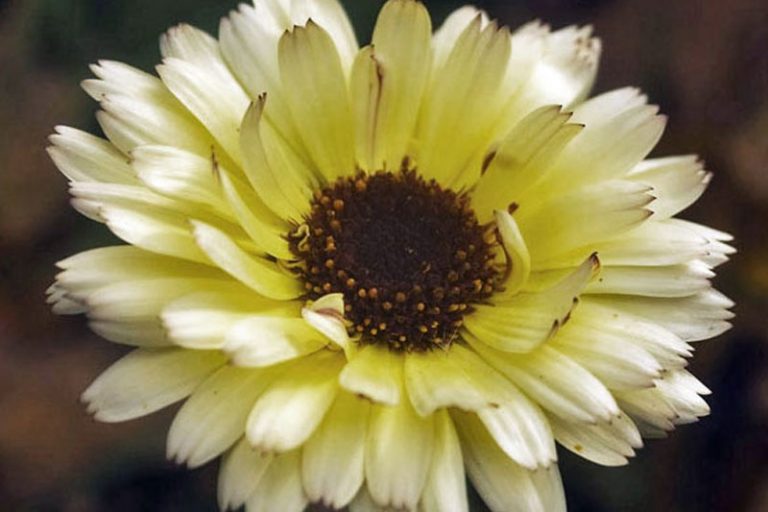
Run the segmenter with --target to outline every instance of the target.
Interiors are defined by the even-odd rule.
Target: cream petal
[[[719,292],[710,288],[689,297],[679,298],[664,298],[615,295],[590,295],[589,300],[625,313],[646,319],[663,327],[685,341],[699,341],[717,336],[730,329],[731,325],[729,321],[734,315],[728,310],[735,304]]]
[[[248,499],[245,508],[246,512],[271,512],[275,511],[288,512],[302,512],[306,508],[308,501],[303,489],[301,479],[301,459],[299,450],[294,450],[275,456]]]
[[[486,13],[470,5],[466,5],[452,12],[445,20],[438,30],[435,31],[432,42],[434,57],[434,68],[442,67],[452,51],[457,41],[471,23],[479,18],[481,28],[484,29],[490,21]]]
[[[548,465],[557,458],[551,433],[542,412],[525,397],[507,380],[471,351],[459,345],[453,345],[448,353],[408,354],[405,365],[405,383],[416,412],[423,416],[433,414],[437,409],[452,406],[469,411],[475,411],[504,451],[519,464],[532,468]]]
[[[349,505],[350,512],[389,512],[390,509],[379,507],[373,500],[367,488],[363,487],[353,501]]]
[[[188,25],[181,24],[169,30],[161,39],[161,52],[164,58],[163,64],[157,67],[157,71],[164,83],[179,101],[206,127],[227,153],[236,162],[240,162],[239,129],[241,120],[249,103],[249,99],[224,62],[217,41],[206,33]]]
[[[252,188],[236,177],[223,173],[219,176],[225,196],[235,215],[239,224],[249,236],[253,243],[265,252],[283,260],[295,258],[284,235],[290,230],[290,225],[285,221],[276,217],[255,193]]]
[[[599,278],[587,287],[586,294],[620,294],[636,296],[667,297],[684,297],[694,295],[707,289],[711,286],[709,281],[715,274],[703,262],[694,261],[689,263],[669,266],[646,266],[640,267],[622,266],[604,267]]]
[[[374,502],[380,506],[398,509],[415,510],[427,480],[432,459],[435,429],[434,416],[420,417],[407,400],[401,400],[398,405],[392,406],[373,404],[365,454],[365,471],[367,486]]]
[[[306,307],[302,309],[302,316],[307,323],[334,343],[345,351],[351,350],[350,341],[344,321],[344,301],[343,294],[337,293],[326,295],[313,302]]]
[[[270,371],[246,369],[225,366],[212,375],[199,386],[178,412],[170,428],[167,443],[167,457],[179,463],[185,463],[188,467],[193,468],[203,465],[221,454],[242,437],[248,415],[258,397],[274,378]]]
[[[324,348],[327,343],[326,338],[316,331],[303,319],[297,316],[275,316],[271,315],[257,316],[251,315],[233,325],[226,335],[222,350],[230,356],[234,364],[239,366],[254,367],[267,366],[294,359],[316,352]]]
[[[188,219],[192,218],[220,225],[241,239],[242,231],[238,226],[230,222],[231,218],[226,210],[219,211],[179,197],[173,198],[156,192],[148,188],[143,184],[130,185],[115,183],[83,182],[70,182],[70,193],[73,197],[73,203],[81,213],[98,222],[107,223],[108,209],[123,210],[133,215],[145,215],[150,213],[183,231],[189,229]]]
[[[504,389],[503,398],[494,406],[477,411],[478,417],[502,450],[517,463],[529,469],[533,469],[550,466],[557,458],[553,436],[548,422],[540,408],[513,386],[506,385]]]
[[[668,219],[664,220],[652,220],[616,238],[589,246],[599,253],[601,261],[606,267],[621,266],[666,266],[686,263],[692,260],[705,258],[718,251],[713,242],[702,236],[677,219]],[[561,258],[563,263],[573,260],[574,258]],[[574,252],[577,255],[583,252],[584,247]]]
[[[293,26],[304,26],[310,20],[315,22],[327,32],[333,41],[339,53],[346,70],[351,63],[358,48],[354,32],[344,9],[338,0],[301,0],[297,1],[273,0],[258,0],[257,7],[262,6],[269,10],[283,32]]]
[[[674,409],[676,416],[673,420],[675,424],[685,424],[695,422],[701,417],[709,415],[710,409],[708,405],[700,395],[710,395],[711,391],[686,370],[679,369],[667,372],[655,384],[667,403]]]
[[[532,266],[534,270],[551,267],[549,263],[564,254],[573,255],[573,250],[600,241],[613,238],[637,226],[653,214],[647,207],[654,199],[648,187],[637,183],[619,180],[603,182],[596,185],[578,187],[562,194],[548,199],[532,196],[528,199],[523,198],[515,214],[515,218],[525,239],[532,258]],[[575,256],[581,259],[590,254],[590,249],[585,249],[582,253]]]
[[[418,138],[420,142],[416,156],[419,170],[426,178],[433,178],[456,189],[471,185],[479,178],[485,150],[494,137],[494,127],[500,104],[507,92],[501,87],[510,56],[510,38],[507,28],[500,29],[494,22],[482,29],[482,21],[479,15],[465,29],[442,66],[434,69],[419,117]]]
[[[619,466],[626,465],[629,458],[635,455],[635,448],[642,448],[642,441],[638,429],[629,417],[621,413],[610,422],[602,422],[595,425],[580,425],[565,421],[555,417],[550,418],[555,437],[560,444],[572,452],[588,460],[604,466]]]
[[[541,55],[534,65],[519,102],[527,101],[532,104],[554,103],[569,106],[577,103],[587,96],[595,78],[601,51],[601,41],[591,36],[592,26],[583,27],[569,26],[553,32],[549,32],[549,27],[524,26],[513,35],[513,45],[520,36],[519,32],[527,32],[527,36],[539,37]]]
[[[345,78],[338,52],[333,41],[325,30],[310,20],[305,27],[297,26],[283,35],[279,43],[278,52],[282,84],[293,118],[301,120],[301,135],[303,143],[317,168],[328,181],[333,181],[339,177],[350,175],[354,172],[354,135],[352,115]]]
[[[364,169],[371,171],[383,169],[397,170],[407,154],[414,134],[419,108],[426,85],[431,63],[431,23],[428,11],[421,3],[408,0],[393,0],[386,3],[380,12],[373,35],[372,47],[359,53],[353,68],[351,82],[351,96],[354,102],[356,125],[357,159]]]
[[[288,316],[294,316],[298,307],[289,303],[272,301],[264,298],[238,283],[231,282],[228,287],[215,291],[209,290],[196,292],[176,299],[164,307],[161,313],[163,325],[174,344],[193,349],[218,349],[224,346],[227,334],[234,325],[253,314],[270,315],[284,314]]]
[[[489,154],[486,161],[487,168],[479,180],[472,194],[474,208],[480,222],[486,222],[492,218],[494,210],[506,210],[512,204],[523,199],[525,192],[543,178],[566,145],[582,130],[583,126],[568,122],[572,114],[563,112],[558,105],[549,105],[535,110],[517,123],[500,143],[498,148]]]
[[[232,216],[231,210],[221,193],[216,177],[215,161],[211,158],[204,158],[196,154],[170,146],[155,146],[145,145],[131,151],[132,165],[141,181],[149,188],[160,194],[182,201],[187,201],[207,206],[220,214]]]
[[[309,176],[310,171],[296,172],[296,167],[290,165],[284,160],[285,152],[280,152],[279,148],[274,145],[280,142],[273,133],[269,139],[272,145],[268,148],[265,144],[265,136],[269,136],[270,127],[262,120],[267,100],[266,96],[262,95],[247,110],[241,127],[240,140],[244,162],[245,173],[257,194],[276,215],[282,219],[299,221],[308,210],[312,192],[312,182]]]
[[[178,349],[137,349],[120,359],[101,374],[82,395],[82,400],[88,404],[88,409],[97,420],[107,422],[119,422],[147,415],[186,397],[213,371],[224,364],[224,358],[216,353]]]
[[[497,351],[471,338],[467,338],[473,348],[496,369],[506,376],[528,396],[540,406],[567,421],[594,423],[599,420],[609,421],[620,412],[612,395],[597,378],[570,358],[548,345],[540,347],[535,351],[524,355],[511,355]]]
[[[96,115],[107,137],[123,152],[127,153],[136,147],[147,144],[171,145],[203,155],[210,151],[213,140],[205,129],[168,90],[159,78],[127,65],[112,61],[103,60],[90,68],[99,79],[85,80],[82,84],[85,91],[101,104],[104,111]]]
[[[606,107],[614,105],[614,101],[605,101],[603,95],[588,100],[574,110],[572,121],[586,126],[561,154],[556,170],[550,174],[547,181],[559,190],[566,190],[574,185],[576,179],[581,183],[596,183],[602,180],[622,178],[636,165],[643,160],[655,146],[664,131],[667,118],[658,114],[658,107],[642,104],[635,106],[631,98],[624,106],[610,112]]]
[[[693,155],[651,159],[642,161],[631,170],[628,178],[652,186],[657,197],[653,209],[657,218],[668,218],[682,211],[695,202],[702,194],[711,180],[712,174],[704,170],[702,161]]]
[[[289,300],[300,296],[303,292],[300,281],[296,278],[289,275],[276,264],[260,257],[250,255],[245,251],[227,234],[213,226],[200,222],[193,221],[194,237],[197,244],[213,262],[237,279],[260,294],[276,300]]]
[[[363,483],[364,477],[364,462],[365,440],[367,435],[370,404],[364,400],[349,393],[341,392],[321,424],[304,445],[302,455],[302,471],[304,488],[310,500],[334,509],[342,509],[354,498]]]
[[[503,210],[495,212],[496,223],[501,239],[505,254],[508,260],[507,265],[511,271],[509,276],[503,284],[506,293],[511,294],[516,293],[525,286],[531,271],[530,253],[529,253],[523,237],[512,215]]]
[[[509,459],[498,447],[480,423],[473,415],[462,415],[456,422],[467,472],[475,487],[489,508],[495,512],[565,512],[565,500],[559,473],[556,465],[530,472]]]
[[[400,400],[403,375],[403,357],[375,344],[363,346],[361,350],[354,355],[341,372],[339,380],[341,386],[349,392],[365,396],[375,402],[391,405],[397,405]]]
[[[229,283],[216,279],[189,277],[164,277],[160,278],[119,281],[96,289],[86,297],[89,318],[93,330],[113,342],[144,346],[160,346],[168,344],[169,340],[162,328],[159,316],[166,305],[183,295],[204,289],[215,289]]]
[[[468,512],[468,508],[464,469],[460,443],[452,420],[446,411],[442,410],[435,414],[435,435],[433,457],[426,485],[423,491],[419,508],[420,512],[440,512],[444,511],[459,512]]]
[[[642,342],[638,343],[627,342],[627,338],[632,338],[638,334],[641,338],[645,332],[634,329],[622,329],[620,334],[604,329],[602,323],[596,324],[606,317],[595,318],[595,325],[580,320],[588,314],[581,309],[553,340],[553,346],[585,368],[599,379],[610,389],[625,390],[652,387],[654,379],[659,377],[662,367],[653,355],[642,346]]]
[[[100,214],[112,232],[117,236],[130,244],[155,253],[208,264],[208,259],[198,247],[193,236],[187,219],[180,215],[147,206],[140,210],[136,209],[109,205],[100,208]]]
[[[128,245],[103,247],[78,253],[55,264],[63,271],[56,276],[58,284],[74,297],[82,299],[86,297],[96,289],[122,281],[130,281],[142,279],[182,277],[217,278],[226,278],[225,274],[212,267],[170,257],[163,256]]]
[[[653,388],[626,392],[617,392],[616,397],[621,409],[625,412],[635,421],[643,436],[653,438],[664,437],[665,432],[675,429],[673,421],[676,417],[676,412],[667,402],[657,388]]]
[[[137,180],[125,156],[106,140],[76,129],[63,126],[57,126],[54,133],[49,138],[51,145],[47,149],[48,153],[56,166],[69,180],[74,181],[96,182],[130,184],[136,184]]]
[[[572,273],[553,286],[543,291],[535,293],[525,292],[510,296],[502,294],[495,298],[492,305],[477,305],[472,313],[465,318],[464,323],[466,330],[488,345],[496,349],[508,352],[530,352],[551,337],[568,318],[584,288],[598,271],[600,265],[594,254]]]
[[[221,510],[225,511],[229,509],[235,510],[242,506],[255,489],[274,458],[273,454],[260,451],[252,447],[244,437],[223,457],[218,479],[218,503]]]
[[[338,393],[337,377],[343,363],[341,357],[331,352],[325,352],[302,358],[287,370],[286,374],[277,378],[261,396],[248,417],[246,432],[248,440],[255,446],[263,450],[280,452],[294,449],[304,443],[319,425]],[[295,375],[301,375],[301,379],[297,380]]]
[[[404,368],[405,383],[411,403],[418,414],[422,416],[429,416],[439,409],[451,406],[466,410],[475,411],[492,405],[498,398],[498,387],[504,385],[504,379],[493,370],[471,351],[459,345],[454,345],[448,351],[416,352],[406,354]]]

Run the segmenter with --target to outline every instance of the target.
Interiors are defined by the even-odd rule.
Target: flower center
[[[497,242],[495,232],[480,226],[466,196],[440,187],[434,180],[427,182],[413,171],[405,170],[397,173],[383,172],[340,179],[325,189],[316,192],[309,215],[290,235],[291,249],[300,261],[299,267],[309,298],[316,299],[328,293],[341,292],[345,299],[345,313],[351,333],[360,335],[360,343],[383,343],[393,349],[408,351],[450,346],[472,305],[486,299],[493,293],[500,271],[495,260]]]

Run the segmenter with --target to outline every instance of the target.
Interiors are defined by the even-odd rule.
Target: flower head
[[[82,87],[102,105],[97,117],[107,139],[62,126],[51,138],[50,155],[71,183],[73,206],[129,244],[86,251],[63,261],[49,298],[58,314],[87,313],[93,330],[111,341],[137,347],[98,377],[82,396],[99,421],[120,421],[142,416],[185,398],[168,435],[168,456],[193,468],[223,455],[219,485],[221,508],[245,506],[249,511],[302,510],[310,501],[358,510],[466,511],[465,471],[492,510],[556,511],[565,509],[554,442],[598,464],[621,465],[642,445],[641,434],[655,436],[706,414],[705,387],[684,369],[693,343],[727,330],[731,302],[710,287],[711,270],[731,254],[727,234],[673,217],[697,199],[711,178],[694,156],[646,159],[664,129],[664,120],[636,89],[619,89],[585,101],[595,75],[601,45],[588,28],[551,29],[534,22],[510,33],[473,8],[458,9],[434,34],[426,8],[415,0],[389,0],[381,10],[371,44],[360,49],[344,12],[335,0],[255,0],[222,20],[218,40],[188,25],[175,26],[162,39],[158,77],[116,62],[100,61]]]

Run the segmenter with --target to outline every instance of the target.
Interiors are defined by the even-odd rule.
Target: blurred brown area
[[[158,0],[0,0],[0,510],[69,511],[136,511],[215,510],[215,466],[189,473],[164,462],[164,437],[171,412],[120,425],[95,424],[76,399],[89,382],[123,350],[91,335],[82,319],[53,317],[44,301],[44,291],[54,278],[54,262],[80,250],[110,242],[103,228],[81,219],[68,207],[66,184],[45,155],[46,137],[59,122],[96,131],[92,116],[95,108],[77,86],[88,74],[86,65],[98,58],[121,59],[148,70],[157,59],[156,36],[166,27],[183,20],[215,32],[217,20],[236,1],[196,0],[180,3]],[[652,441],[627,468],[599,468],[562,453],[562,467],[571,511],[736,511],[768,511],[768,256],[768,4],[763,0],[536,0],[523,1],[489,0],[476,3],[512,27],[536,17],[558,26],[591,23],[604,42],[604,54],[596,92],[626,85],[639,85],[671,118],[656,155],[698,153],[716,176],[706,195],[683,216],[734,233],[739,251],[732,262],[719,269],[717,285],[737,302],[735,329],[718,339],[698,344],[692,369],[712,390],[712,415],[696,425],[684,427],[664,441]],[[348,0],[348,5],[362,39],[366,40],[380,2]],[[461,2],[425,0],[437,21]]]

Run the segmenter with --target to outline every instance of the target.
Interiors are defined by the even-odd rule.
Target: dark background
[[[77,86],[89,73],[86,65],[100,58],[123,60],[149,71],[158,60],[157,37],[165,28],[184,20],[215,33],[219,18],[236,5],[235,0],[0,0],[0,511],[215,511],[215,463],[192,473],[164,462],[164,438],[173,410],[119,425],[96,424],[76,399],[94,377],[126,349],[104,342],[89,332],[83,319],[53,317],[44,302],[44,291],[54,278],[54,262],[75,252],[111,242],[104,228],[80,217],[68,207],[66,184],[45,155],[46,137],[57,123],[98,131],[93,115],[97,108]],[[714,392],[711,417],[673,433],[667,441],[652,441],[627,468],[600,468],[563,452],[561,465],[571,512],[767,511],[768,503],[768,255],[768,3],[764,0],[673,0],[515,1],[489,0],[476,3],[513,28],[535,17],[559,27],[573,23],[593,23],[605,46],[596,92],[626,85],[639,85],[671,117],[667,131],[655,154],[699,153],[716,176],[706,195],[684,216],[735,233],[739,254],[718,273],[717,285],[737,302],[736,328],[718,339],[698,344],[692,369]],[[347,0],[360,40],[367,42],[380,1]],[[426,0],[436,24],[461,2]]]

